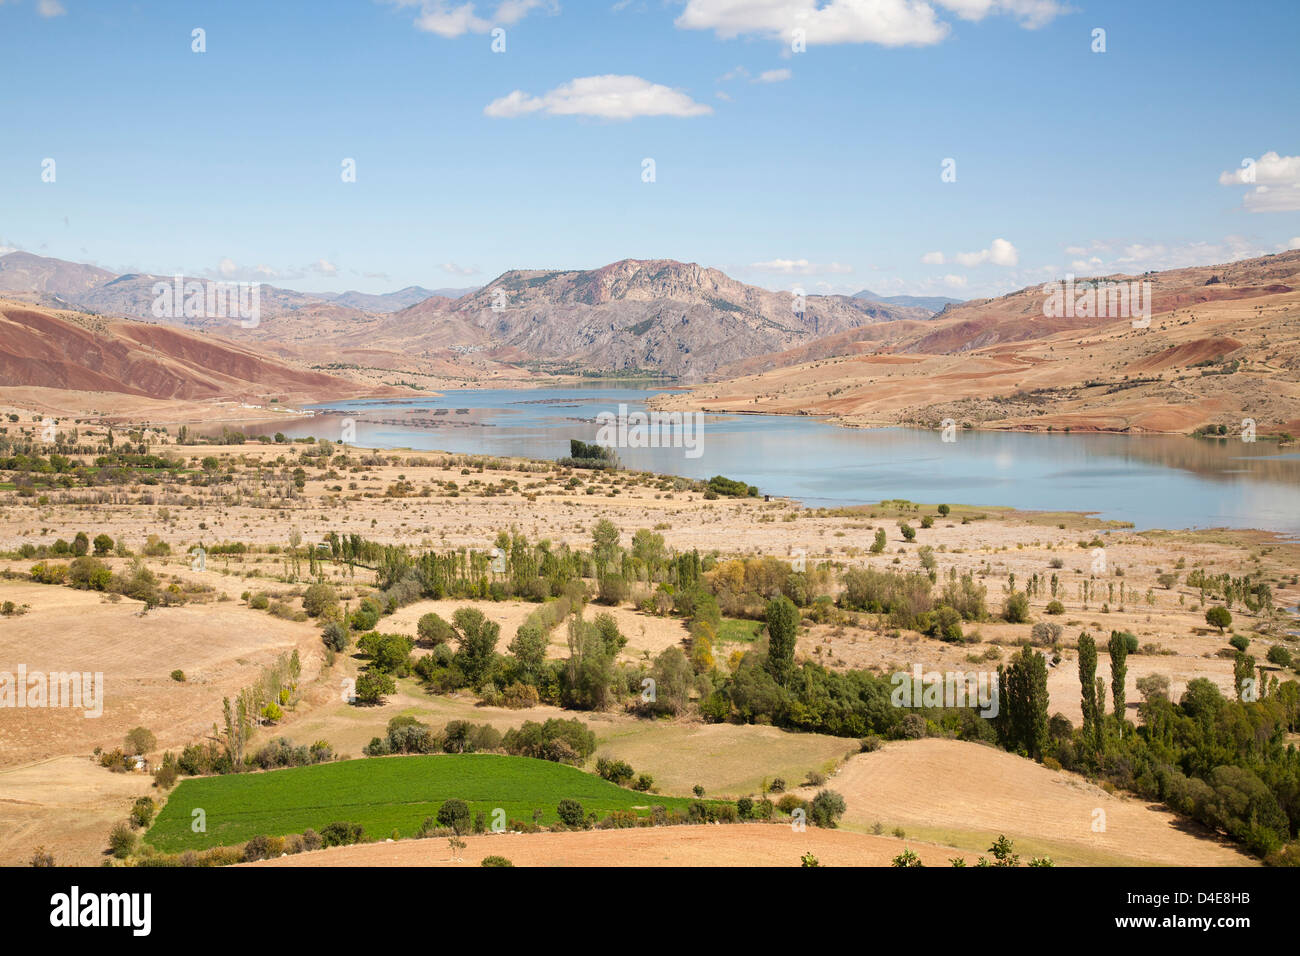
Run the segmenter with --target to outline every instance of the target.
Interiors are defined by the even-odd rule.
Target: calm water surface
[[[962,431],[954,443],[943,443],[937,431],[905,428],[847,429],[808,418],[759,415],[707,415],[704,421],[700,458],[688,458],[682,448],[618,449],[621,462],[631,468],[704,479],[719,473],[758,486],[762,493],[793,497],[812,507],[872,503],[888,498],[1089,512],[1134,523],[1138,528],[1242,527],[1300,534],[1300,453],[1280,449],[1272,442],[1243,443],[1239,439],[1199,440],[1176,436],[1069,435]],[[311,436],[338,440],[346,416],[356,421],[356,443],[365,447],[394,447],[552,459],[568,454],[569,438],[596,439],[596,415],[626,403],[631,411],[642,410],[653,389],[583,386],[524,390],[458,390],[439,397],[348,401],[317,406],[317,416],[271,427],[292,437]]]

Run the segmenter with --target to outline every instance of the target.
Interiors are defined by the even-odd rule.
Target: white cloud
[[[218,267],[218,272],[223,276],[227,277],[232,276],[238,271],[238,267],[234,260],[228,257],[225,257],[220,260]]]
[[[1283,251],[1300,250],[1300,235],[1287,240],[1283,247],[1285,247]]]
[[[471,276],[479,273],[480,269],[476,266],[462,266],[452,262],[440,264],[440,268],[445,272],[460,276]]]
[[[1079,250],[1091,254],[1071,262],[1070,267],[1077,273],[1100,275],[1115,273],[1135,274],[1145,271],[1158,271],[1231,262],[1286,250],[1284,243],[1265,247],[1238,235],[1229,235],[1217,241],[1163,242],[1096,240],[1068,247],[1066,251]]]
[[[937,0],[938,4],[964,20],[979,21],[991,14],[1002,14],[1015,17],[1025,29],[1035,29],[1046,24],[1057,16],[1069,11],[1068,6],[1055,0]]]
[[[1244,195],[1243,206],[1249,212],[1300,211],[1300,156],[1281,156],[1275,151],[1269,151],[1257,160],[1243,160],[1241,168],[1221,172],[1218,180],[1221,185],[1249,185],[1255,187]]]
[[[790,41],[793,29],[803,29],[808,44],[872,43],[885,46],[932,45],[941,42],[951,30],[949,24],[939,19],[932,4],[920,0],[743,0],[688,0],[685,9],[675,22],[679,28],[708,30],[725,39],[746,35],[756,35]],[[1012,15],[1027,29],[1040,27],[1068,8],[1055,0],[936,0],[939,5],[965,20],[979,20],[991,14]]]
[[[922,263],[926,264],[941,265],[945,263],[945,257],[942,251],[926,252],[921,258]]]
[[[664,116],[689,117],[712,113],[712,108],[694,101],[685,93],[635,76],[615,75],[603,75],[577,78],[537,97],[518,90],[491,102],[483,109],[486,116],[497,118],[511,118],[539,112],[551,115],[580,115],[619,120],[642,116]]]
[[[496,25],[514,25],[534,10],[542,9],[549,13],[558,13],[559,7],[555,0],[502,0],[490,15],[479,16],[475,2],[456,3],[445,0],[384,0],[399,7],[418,7],[418,13],[414,22],[417,29],[446,38],[455,38],[468,33],[488,33]]]
[[[836,262],[824,264],[813,263],[806,259],[774,259],[769,261],[752,263],[749,267],[757,271],[793,275],[847,274],[854,272],[851,266]]]
[[[964,276],[953,274],[944,275],[944,284],[950,288],[957,289],[964,289],[967,285],[967,280]]]
[[[64,15],[66,11],[60,0],[38,0],[37,7],[37,11],[41,17],[50,18]]]
[[[764,83],[773,83],[786,81],[792,78],[792,70],[785,68],[768,70],[761,73],[757,78],[757,82]]]
[[[957,263],[969,268],[987,263],[1007,267],[1018,265],[1018,253],[1013,244],[1004,239],[999,238],[993,240],[989,248],[975,252],[957,253],[954,257]]]

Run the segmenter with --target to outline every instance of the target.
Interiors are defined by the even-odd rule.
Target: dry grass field
[[[1273,585],[1276,604],[1294,606],[1300,593],[1290,579],[1300,564],[1300,544],[1255,532],[1139,532],[1078,514],[1034,514],[960,506],[906,542],[898,526],[934,509],[893,503],[828,513],[781,500],[707,500],[696,490],[635,474],[585,475],[581,487],[542,463],[467,459],[397,450],[366,457],[366,464],[337,472],[300,457],[299,445],[163,446],[152,450],[177,454],[192,468],[211,456],[232,479],[217,486],[121,487],[108,498],[71,491],[37,499],[0,490],[0,551],[105,532],[138,555],[151,533],[170,544],[170,554],[142,558],[161,583],[189,596],[187,604],[142,612],[140,602],[29,581],[32,559],[0,559],[0,598],[24,613],[0,618],[0,669],[102,671],[108,693],[103,717],[90,719],[66,710],[7,710],[0,721],[0,864],[22,862],[43,842],[64,862],[97,860],[108,828],[149,785],[144,776],[113,774],[90,761],[93,748],[113,749],[131,727],[145,726],[157,734],[159,753],[204,738],[221,715],[221,699],[246,686],[278,655],[297,649],[304,665],[299,701],[278,725],[259,729],[253,747],[282,734],[301,744],[326,739],[338,754],[357,756],[393,715],[412,715],[437,727],[455,718],[507,728],[572,712],[544,706],[522,711],[481,705],[471,694],[438,697],[406,678],[382,706],[358,708],[341,700],[341,685],[358,672],[358,661],[346,654],[326,668],[317,622],[300,618],[306,563],[296,580],[285,553],[292,536],[309,546],[331,530],[418,549],[489,548],[502,529],[586,548],[597,520],[613,521],[627,545],[636,529],[655,528],[670,549],[717,553],[720,558],[806,554],[807,564],[917,571],[928,547],[942,581],[950,568],[974,574],[987,588],[992,621],[965,625],[967,643],[947,644],[860,613],[803,631],[797,653],[833,668],[993,670],[1029,638],[1030,626],[996,621],[1007,582],[1059,575],[1064,614],[1045,616],[1046,592],[1031,600],[1030,618],[1062,624],[1060,660],[1049,672],[1050,708],[1077,723],[1080,715],[1074,643],[1080,631],[1130,630],[1153,652],[1129,657],[1129,708],[1140,699],[1135,681],[1149,672],[1168,675],[1175,696],[1196,676],[1230,688],[1233,663],[1222,655],[1227,639],[1206,626],[1198,593],[1182,584],[1166,589],[1157,582],[1158,572],[1193,567],[1241,575],[1258,568]],[[1237,854],[1172,825],[1168,815],[1118,798],[1107,838],[1075,833],[1056,800],[1077,795],[1056,773],[1006,754],[974,748],[978,756],[1007,762],[998,779],[1024,774],[1022,799],[983,797],[989,782],[960,761],[896,773],[905,792],[889,789],[891,776],[861,771],[918,751],[895,746],[850,761],[833,781],[848,801],[847,827],[902,826],[912,836],[979,852],[1000,829],[1065,862],[1216,862]],[[626,760],[668,794],[686,794],[698,783],[711,796],[749,795],[777,775],[796,785],[812,770],[828,772],[858,748],[855,740],[691,720],[647,720],[613,712],[578,714],[598,736],[598,754]],[[629,604],[586,611],[611,613],[628,640],[620,659],[638,663],[688,638],[680,618],[647,615]],[[380,630],[414,635],[419,616],[432,610],[447,618],[471,602],[501,626],[500,651],[535,605],[524,602],[419,601],[381,620]],[[1116,596],[1103,593],[1084,607],[1076,583],[1090,577],[1091,550],[1099,540],[1105,546]],[[326,563],[320,570],[352,607],[372,587],[371,571]],[[208,557],[205,571],[191,568],[191,547],[243,541],[249,553]],[[690,827],[666,833],[609,835],[609,839],[645,840],[671,857],[674,834],[700,839]],[[1026,826],[1023,799],[1040,799],[1052,826]],[[288,474],[300,462],[308,474],[301,495],[283,497]],[[286,616],[253,609],[240,595],[263,592]],[[567,656],[563,625],[551,633],[550,657]],[[744,645],[723,643],[714,648],[720,668]],[[888,534],[884,554],[867,552],[877,527]],[[1252,652],[1260,659],[1275,639],[1253,634]],[[114,571],[126,571],[134,558],[104,557]],[[1237,609],[1239,631],[1261,623]],[[1097,673],[1109,677],[1104,653]]]
[[[715,825],[551,833],[468,836],[459,861],[452,859],[445,839],[427,839],[339,847],[243,865],[352,867],[359,866],[476,866],[487,855],[505,856],[516,866],[559,867],[633,866],[638,867],[711,867],[798,866],[802,856],[810,851],[822,866],[885,866],[907,848],[918,854],[926,866],[946,866],[951,858],[961,857],[973,864],[977,855],[942,846],[846,831],[810,828],[804,832],[794,832],[791,827],[774,824],[721,824]]]
[[[1012,838],[1021,857],[1048,856],[1059,865],[1255,866],[1255,860],[1163,810],[1133,797],[1111,794],[1075,774],[1050,769],[997,748],[955,740],[929,739],[888,743],[878,752],[851,757],[828,784],[844,796],[848,808],[841,826],[863,829],[882,824],[888,833],[901,826],[909,836],[977,852],[985,850],[999,833]]]

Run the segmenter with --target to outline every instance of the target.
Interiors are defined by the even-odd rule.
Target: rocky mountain
[[[649,371],[690,380],[704,378],[720,367],[750,357],[804,345],[819,338],[881,322],[928,317],[926,310],[868,302],[845,296],[807,296],[798,301],[790,292],[774,292],[742,283],[715,269],[673,260],[624,260],[593,270],[514,270],[503,274],[479,290],[451,302],[430,300],[394,315],[387,335],[398,334],[415,343],[482,350],[501,360],[530,360],[544,367],[614,371]]]

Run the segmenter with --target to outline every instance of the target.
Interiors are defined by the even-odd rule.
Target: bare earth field
[[[1110,794],[1075,774],[1051,769],[996,748],[965,741],[926,739],[888,743],[878,752],[851,757],[835,775],[830,785],[844,796],[848,807],[842,826],[865,828],[881,822],[889,833],[897,826],[919,839],[982,852],[999,833],[1012,838],[1021,857],[1048,855],[1059,865],[1118,865],[1223,866],[1255,865],[1257,861],[1165,811],[1136,798]]]
[[[793,832],[789,826],[770,824],[723,824],[715,825],[530,834],[468,835],[460,863],[451,859],[445,839],[413,840],[339,847],[243,865],[264,866],[475,866],[487,855],[503,855],[516,866],[567,867],[619,866],[707,867],[798,866],[803,853],[812,852],[822,866],[883,866],[908,847],[928,866],[946,866],[950,858],[961,856],[973,864],[977,854],[968,854],[945,847],[847,831],[810,828],[804,832]]]
[[[502,529],[589,548],[593,524],[605,517],[620,529],[625,545],[637,529],[654,528],[670,549],[719,552],[719,558],[805,554],[808,564],[919,570],[922,546],[932,548],[941,584],[950,568],[976,575],[996,616],[1008,579],[1058,576],[1065,614],[1046,616],[1047,590],[1031,600],[1030,619],[1063,625],[1060,661],[1048,672],[1052,712],[1080,721],[1074,642],[1084,629],[1104,640],[1111,629],[1130,629],[1148,649],[1129,658],[1128,701],[1135,707],[1139,676],[1167,674],[1175,698],[1194,676],[1232,687],[1226,638],[1206,626],[1198,593],[1180,583],[1166,590],[1155,577],[1179,565],[1239,575],[1262,568],[1279,605],[1294,606],[1300,593],[1289,580],[1300,565],[1300,546],[1263,533],[1218,531],[1141,533],[1076,514],[1032,514],[961,506],[905,542],[898,525],[935,509],[894,503],[826,513],[783,500],[705,500],[699,492],[633,474],[587,475],[576,489],[550,465],[391,451],[374,455],[349,448],[351,468],[322,468],[293,445],[154,445],[153,451],[179,455],[196,473],[205,457],[233,476],[223,483],[51,490],[45,500],[0,489],[0,550],[105,532],[138,555],[151,533],[170,544],[171,554],[143,559],[164,585],[191,596],[187,604],[141,613],[140,602],[29,581],[33,559],[0,559],[0,598],[25,612],[0,618],[0,669],[102,671],[108,688],[104,717],[88,719],[70,710],[5,710],[0,722],[0,863],[22,863],[41,842],[62,862],[99,860],[108,829],[149,786],[144,775],[112,774],[89,760],[92,749],[120,747],[125,730],[144,725],[158,735],[158,753],[204,738],[220,718],[221,700],[249,683],[279,654],[297,648],[303,661],[302,698],[278,726],[262,728],[252,746],[282,734],[301,744],[326,739],[338,753],[355,756],[397,714],[411,714],[436,726],[457,718],[506,728],[573,713],[546,706],[520,711],[483,706],[470,696],[437,697],[406,678],[383,706],[358,709],[341,700],[342,681],[357,674],[357,661],[346,654],[326,669],[316,621],[288,619],[250,608],[240,594],[263,592],[299,617],[307,567],[295,582],[284,551],[295,532],[307,548],[331,531],[420,548],[489,548]],[[1025,855],[1039,851],[1065,862],[1223,862],[1240,856],[1211,840],[1178,829],[1167,814],[1112,796],[1107,835],[1076,831],[1100,799],[1036,764],[973,745],[925,740],[853,759],[833,780],[848,802],[847,827],[901,826],[912,836],[981,853],[1003,828]],[[598,736],[598,751],[652,774],[663,793],[684,794],[699,783],[711,797],[749,795],[777,775],[795,784],[813,770],[828,772],[857,749],[857,741],[754,726],[642,720],[623,713],[578,714]],[[834,668],[993,670],[1029,637],[1030,625],[994,621],[964,624],[967,644],[950,644],[892,627],[870,614],[852,614],[840,623],[809,626],[800,636],[798,653]],[[419,616],[432,610],[447,618],[470,602],[501,625],[501,651],[535,604],[421,600],[382,620],[380,630],[414,635]],[[646,614],[628,604],[608,609],[628,639],[624,661],[653,656],[688,637],[680,619]],[[672,841],[730,829],[715,827],[555,836],[578,847],[600,847],[602,840],[639,840],[672,858]],[[908,754],[950,746],[1007,764],[988,774],[970,772],[965,759],[872,772]],[[372,572],[325,563],[321,571],[352,607],[371,588]],[[1104,543],[1110,571],[1085,609],[1077,585],[1088,578],[1096,539]],[[204,572],[192,569],[189,549],[224,541],[247,543],[247,555],[209,555]],[[307,475],[301,495],[283,496],[291,470],[301,464]],[[1251,652],[1262,662],[1269,643],[1290,640],[1252,635]],[[718,861],[750,852],[719,837]],[[752,858],[789,863],[783,843]],[[877,527],[888,533],[884,554],[867,553]],[[552,631],[551,656],[565,656],[565,631]],[[1259,622],[1237,607],[1235,627],[1247,633]],[[990,782],[1017,780],[1024,792],[989,791]],[[715,646],[720,667],[744,644]],[[132,558],[105,557],[114,572],[129,568]],[[633,586],[634,601],[649,592],[644,583]],[[1097,674],[1110,677],[1104,653]]]

